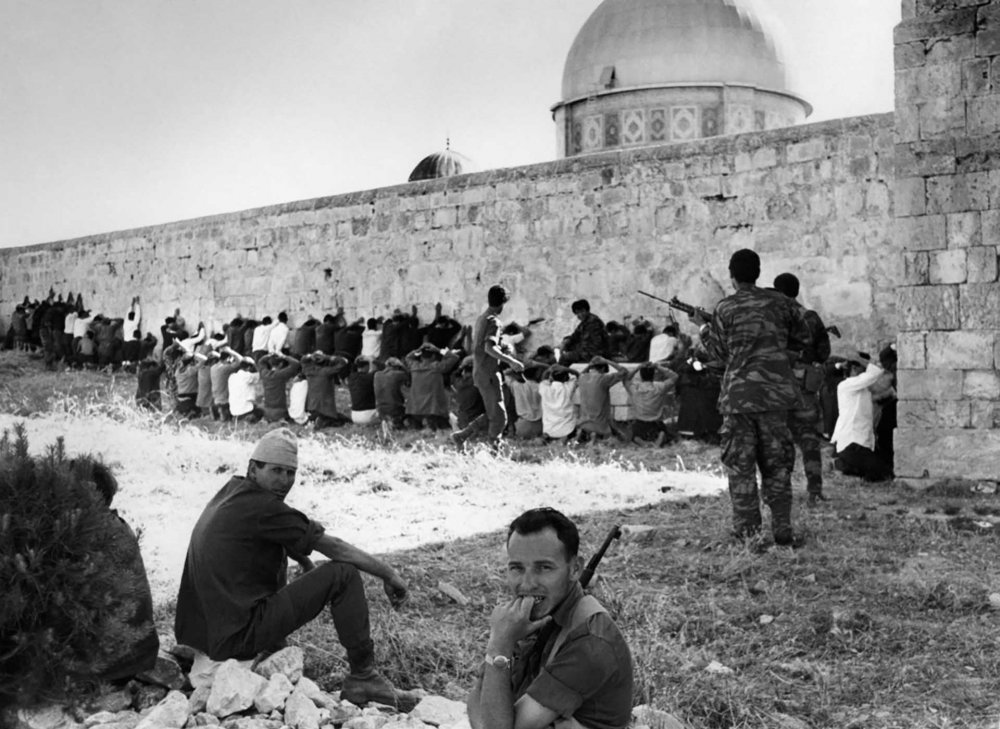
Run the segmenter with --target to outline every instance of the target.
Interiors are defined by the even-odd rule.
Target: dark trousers
[[[834,466],[843,473],[850,476],[860,476],[866,481],[883,481],[893,478],[893,466],[877,456],[872,450],[855,443],[851,443],[844,450],[837,452],[834,462]]]
[[[232,418],[230,412],[228,403],[223,403],[219,404],[213,403],[211,410],[212,416],[214,420],[221,420],[228,423]]]
[[[257,604],[247,626],[228,641],[221,652],[239,659],[249,659],[280,644],[290,634],[315,618],[328,606],[341,644],[347,651],[351,672],[360,673],[374,665],[373,643],[370,636],[369,610],[360,573],[354,566],[338,562],[325,562],[294,580],[274,594]]]
[[[794,441],[802,453],[803,468],[807,483],[807,491],[811,494],[822,494],[822,462],[819,427],[821,416],[819,406],[819,399],[816,393],[802,391],[801,395],[804,406],[800,409],[788,412],[788,424]]]

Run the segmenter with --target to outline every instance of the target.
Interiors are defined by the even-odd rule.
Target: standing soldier
[[[794,444],[788,425],[788,412],[801,407],[798,389],[794,381],[788,352],[802,350],[807,342],[808,332],[799,312],[785,295],[759,288],[755,285],[760,273],[760,258],[753,250],[742,249],[732,255],[728,268],[736,292],[720,301],[711,320],[703,311],[695,310],[690,316],[699,327],[702,343],[713,359],[725,364],[718,406],[724,420],[721,430],[721,459],[727,470],[733,513],[733,533],[739,539],[759,534],[762,522],[756,474],[758,467],[761,473],[760,495],[770,509],[774,542],[780,545],[793,544],[791,472],[794,465]]]
[[[819,391],[824,379],[823,365],[830,355],[831,349],[829,335],[823,322],[816,312],[805,308],[796,300],[799,290],[799,280],[794,274],[785,272],[774,278],[773,288],[788,297],[799,312],[809,331],[809,341],[793,363],[793,373],[800,392],[803,407],[789,412],[789,426],[794,440],[801,451],[808,492],[807,505],[812,506],[827,499],[823,493],[819,424],[820,416]]]

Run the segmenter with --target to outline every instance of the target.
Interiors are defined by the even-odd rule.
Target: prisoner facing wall
[[[730,287],[726,263],[733,250],[751,246],[764,258],[763,284],[788,269],[802,278],[802,299],[845,333],[844,343],[872,348],[895,335],[895,292],[902,263],[891,253],[893,116],[879,115],[686,143],[589,155],[542,164],[415,183],[17,249],[0,250],[0,314],[6,322],[16,302],[56,292],[82,292],[89,308],[120,317],[134,294],[141,295],[147,325],[155,327],[178,306],[188,322],[222,323],[237,314],[261,316],[287,310],[295,323],[342,305],[349,317],[379,315],[415,303],[429,319],[436,301],[461,320],[469,321],[483,308],[486,288],[499,280],[512,288],[509,318],[547,317],[536,338],[539,343],[568,333],[574,325],[569,303],[584,296],[605,320],[643,313],[664,317],[668,309],[637,294],[638,289],[711,307]]]

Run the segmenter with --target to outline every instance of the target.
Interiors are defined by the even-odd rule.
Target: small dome
[[[787,70],[771,31],[763,27],[746,0],[605,0],[588,19],[578,34],[567,57],[562,84],[562,101],[567,102],[612,88],[616,90],[680,84],[739,84],[796,96],[791,87]]]
[[[474,163],[466,157],[448,148],[444,151],[428,155],[418,163],[409,176],[408,181],[414,181],[434,179],[469,173],[476,171]]]

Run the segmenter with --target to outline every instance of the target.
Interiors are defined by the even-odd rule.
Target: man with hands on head
[[[580,536],[574,523],[553,508],[531,509],[515,519],[509,527],[507,545],[507,583],[512,597],[495,608],[490,618],[490,635],[481,674],[466,703],[472,729],[540,729],[554,725],[560,729],[619,729],[629,725],[632,705],[633,670],[630,652],[616,624],[596,599],[584,594],[579,579],[584,567],[578,553]]]
[[[206,685],[220,662],[233,658],[244,662],[282,646],[287,636],[319,615],[328,606],[340,641],[347,653],[350,674],[343,681],[341,696],[359,706],[371,701],[396,706],[403,697],[375,668],[367,600],[360,572],[380,578],[392,607],[399,607],[407,598],[407,583],[389,564],[326,532],[323,526],[284,502],[294,483],[298,464],[296,435],[284,427],[263,435],[252,453],[246,477],[234,476],[208,503],[192,532],[177,599],[175,633],[178,642],[197,651],[191,675],[192,684]],[[286,585],[287,563],[289,556],[303,566],[304,574]],[[331,560],[314,567],[307,555],[316,550]]]

